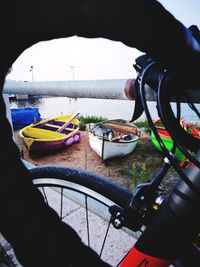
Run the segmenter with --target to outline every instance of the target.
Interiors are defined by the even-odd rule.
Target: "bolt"
[[[117,228],[121,227],[122,223],[120,219],[119,220],[118,218],[114,220],[114,223]]]

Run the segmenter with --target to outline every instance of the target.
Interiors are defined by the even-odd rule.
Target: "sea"
[[[37,107],[43,119],[54,117],[71,113],[75,113],[79,112],[82,116],[100,116],[106,119],[122,119],[130,121],[132,117],[134,110],[135,105],[135,101],[127,100],[100,99],[96,99],[80,98],[75,99],[64,97],[39,97],[35,96],[28,99],[14,100],[10,101],[10,107],[12,108],[33,107]],[[181,104],[181,116],[185,121],[190,122],[199,122],[199,119],[196,114],[191,109],[186,103]],[[148,102],[148,107],[153,120],[154,119],[158,118],[158,115],[156,107],[156,102]],[[144,112],[137,120],[145,120],[146,116]],[[176,108],[175,103],[172,103],[172,108],[175,112]],[[200,112],[200,106],[198,103],[196,106]]]

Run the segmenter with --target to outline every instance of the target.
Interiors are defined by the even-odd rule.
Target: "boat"
[[[124,120],[118,119],[116,120],[109,120],[96,124],[89,128],[88,132],[89,140],[90,147],[101,157],[103,161],[109,159],[117,157],[123,157],[133,152],[139,139],[139,132],[136,127]]]
[[[19,131],[19,135],[23,142],[26,148],[31,152],[46,152],[55,151],[63,148],[75,143],[79,142],[81,138],[79,130],[79,121],[77,117],[80,114],[78,113],[74,115],[73,114],[63,115],[58,117],[47,119],[42,120],[37,123],[33,123],[25,127]]]
[[[153,122],[160,137],[168,151],[172,151],[174,142],[173,141],[169,133],[164,126],[160,118],[155,119]],[[200,139],[200,131],[186,122],[181,118],[180,120],[180,124],[184,129],[186,131],[190,134],[192,134],[195,138]],[[180,150],[177,146],[175,150],[174,156],[180,163],[183,166],[187,159],[185,156]],[[156,149],[158,149],[159,151],[163,151],[162,150],[152,130],[151,132],[151,138],[152,142]]]
[[[16,100],[16,95],[12,93],[9,93],[8,96],[10,101],[15,100]]]
[[[41,116],[39,112],[39,108],[31,107],[28,107],[24,108],[12,108],[10,109],[11,113],[11,116],[13,128],[14,130],[18,130],[23,128],[26,126],[32,124],[30,123],[38,122],[42,120]]]

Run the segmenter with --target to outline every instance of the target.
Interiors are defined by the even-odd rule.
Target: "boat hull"
[[[89,141],[90,147],[104,160],[117,157],[123,157],[133,152],[137,144],[140,136],[135,133],[138,133],[137,129],[125,121],[121,120],[110,120],[94,125],[94,127],[88,131]]]
[[[160,132],[159,135],[168,151],[172,151],[173,147],[173,142],[170,136],[166,136],[161,134]],[[176,149],[174,155],[176,159],[180,162],[184,162],[185,158],[185,157],[181,151],[177,148]],[[154,134],[153,133],[152,131],[151,133],[151,138],[152,142],[156,149],[157,149],[162,152],[162,150]]]
[[[139,138],[137,135],[134,140],[130,141],[118,142],[112,142],[105,140],[102,139],[102,138],[92,135],[92,133],[89,133],[89,142],[92,149],[104,160],[117,157],[123,157],[131,153],[135,149],[137,142],[139,139]]]
[[[154,122],[157,132],[163,142],[165,146],[168,151],[172,151],[174,142],[173,141],[168,131],[167,131],[162,123],[160,118],[159,118],[154,121]],[[193,127],[188,123],[187,123],[181,119],[180,120],[180,124],[188,134],[190,134],[195,138],[200,139],[200,134],[199,130],[198,130]],[[183,165],[186,160],[187,160],[185,156],[177,146],[174,153],[174,157]],[[162,150],[153,132],[151,130],[151,138],[152,142],[156,149],[157,149],[162,152]]]
[[[30,138],[23,138],[23,142],[25,146],[29,151],[34,152],[48,152],[60,150],[65,148],[73,143],[75,143],[79,142],[81,138],[80,135],[80,133],[77,133],[77,134],[71,137],[60,140],[49,140],[51,141],[45,140],[39,141],[41,140],[33,140]],[[77,136],[78,134],[78,142],[77,140]]]

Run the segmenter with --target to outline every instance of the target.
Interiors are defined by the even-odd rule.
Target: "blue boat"
[[[11,108],[11,114],[12,122],[14,130],[17,130],[22,128],[26,126],[35,122],[40,122],[38,121],[42,120],[41,116],[39,112],[39,108],[33,108],[28,107],[24,108]]]

